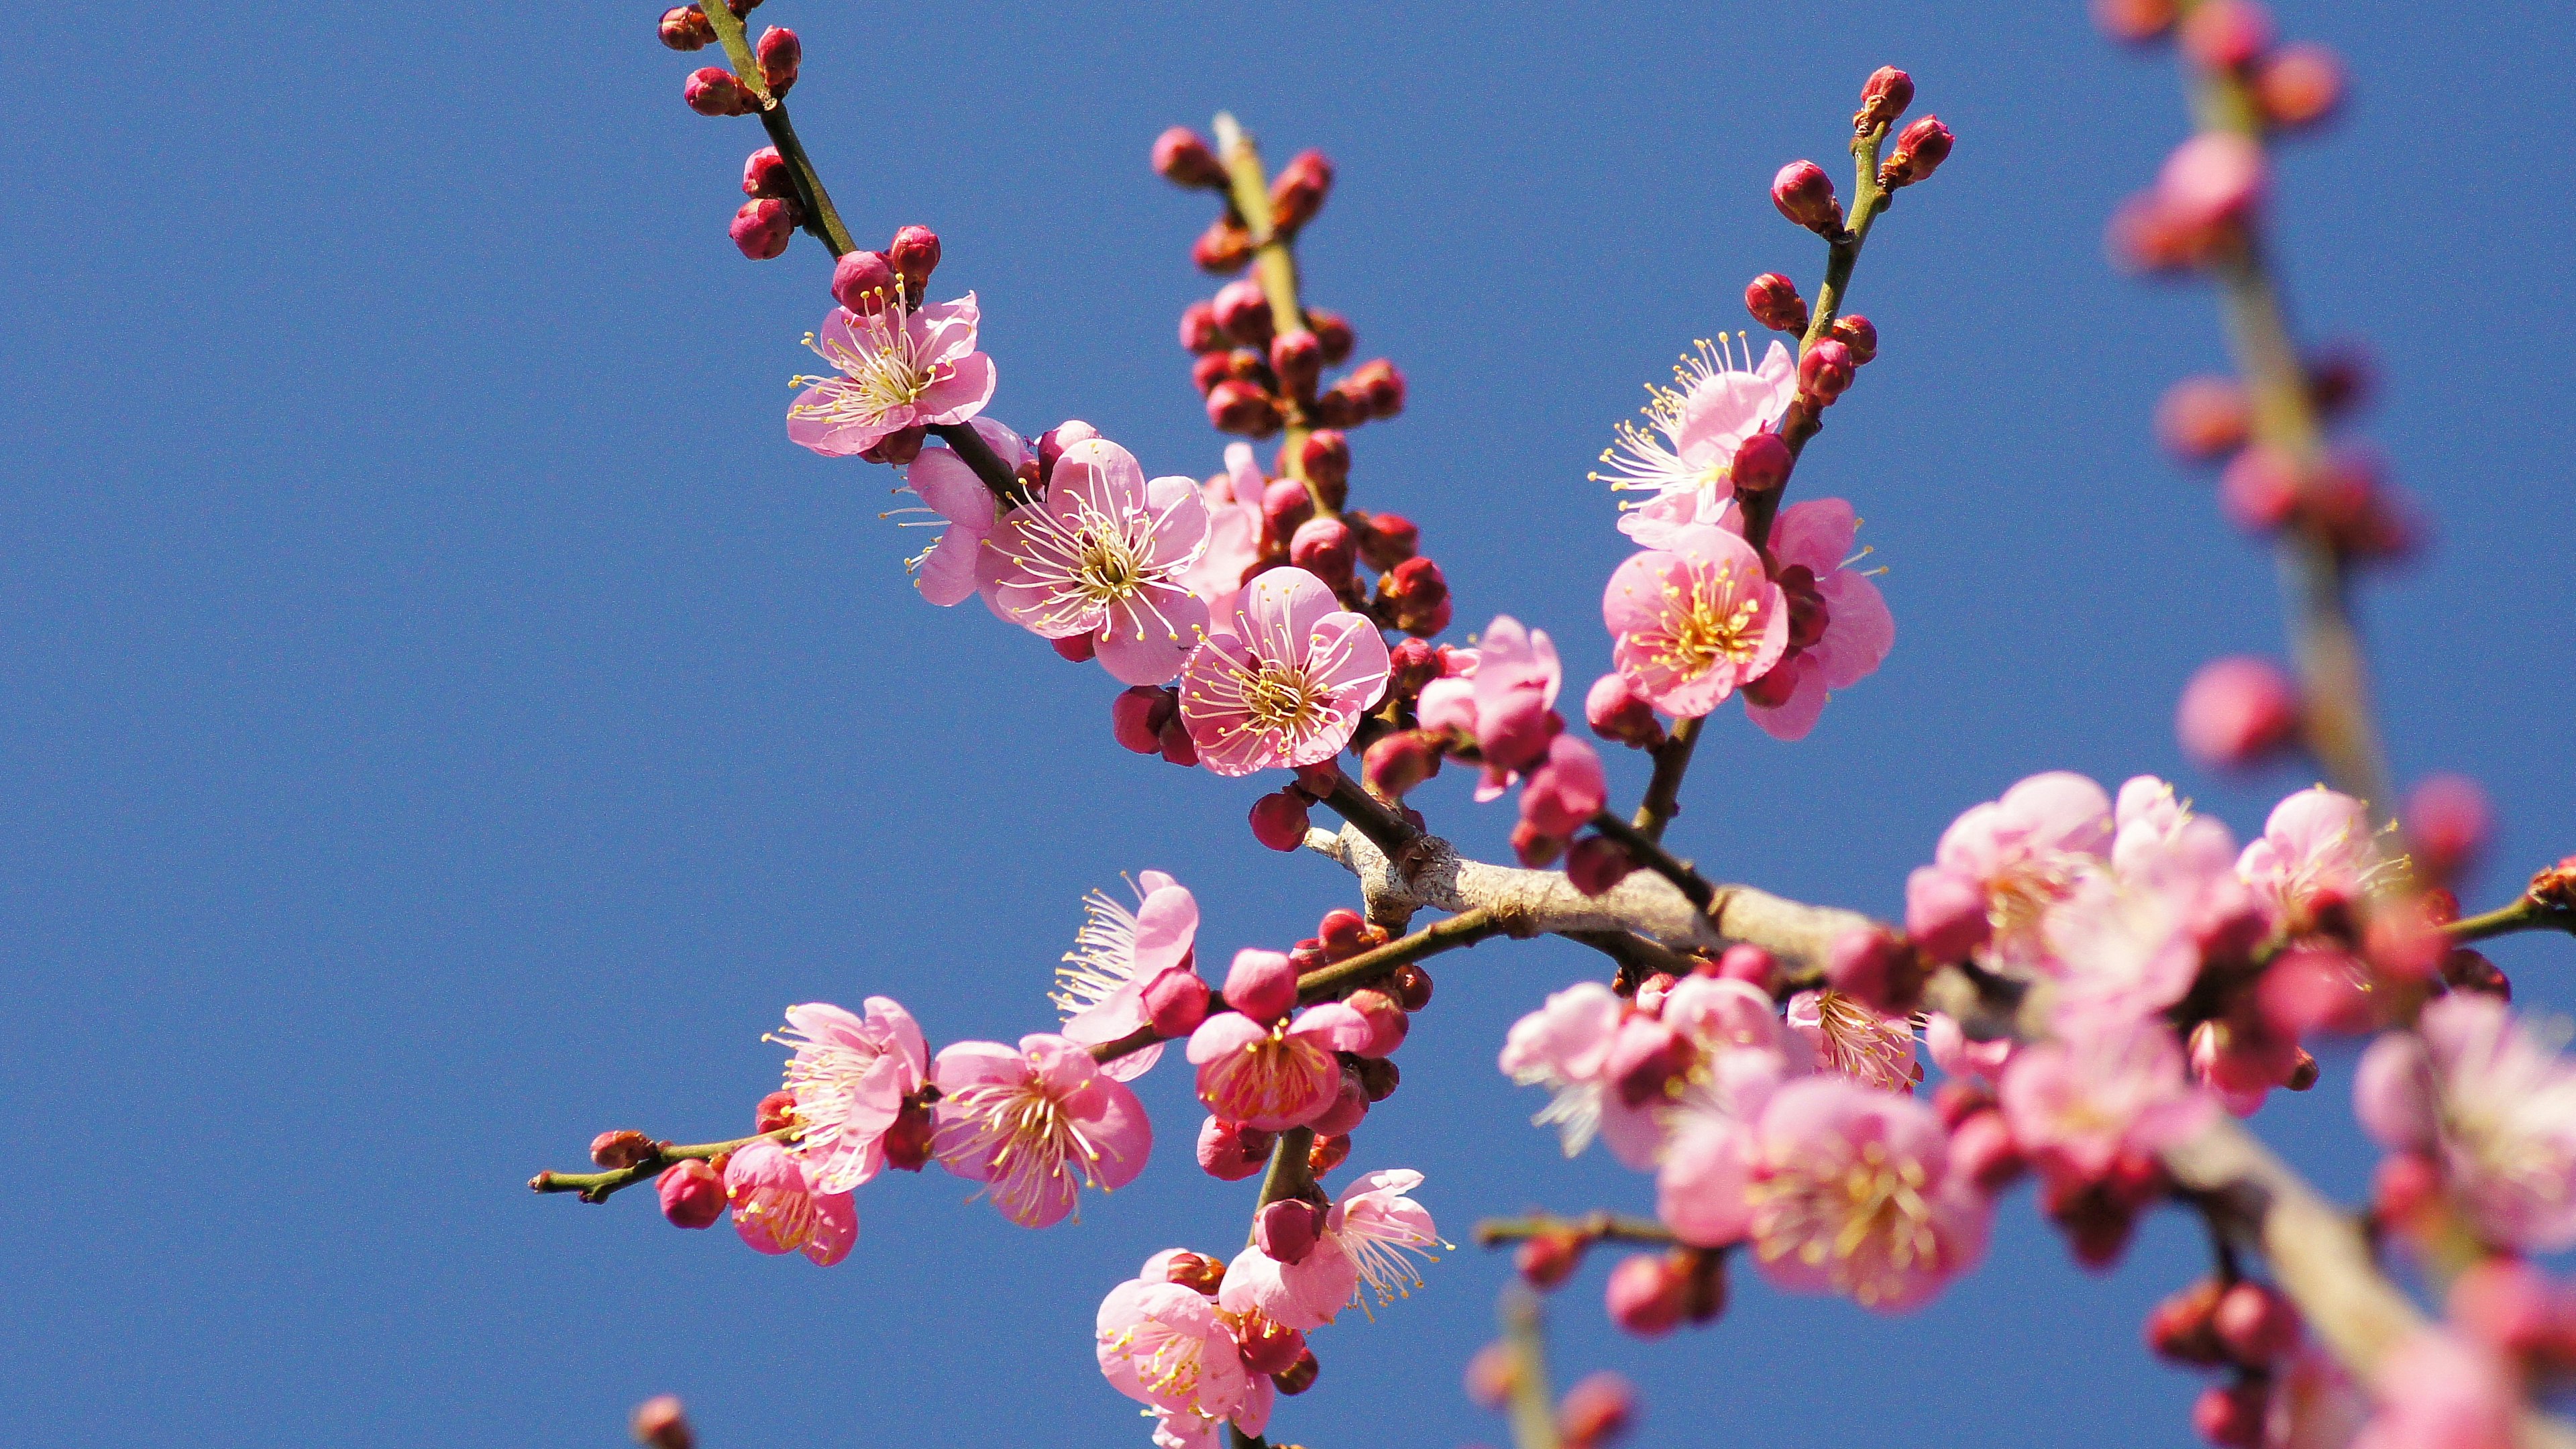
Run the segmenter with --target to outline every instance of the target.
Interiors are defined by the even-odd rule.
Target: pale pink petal
[[[1818,591],[1827,605],[1828,623],[1824,637],[1809,652],[1823,667],[1824,683],[1831,689],[1848,688],[1877,669],[1891,650],[1895,632],[1892,614],[1874,581],[1854,569],[1820,577]]]
[[[1806,651],[1781,663],[1777,668],[1791,671],[1793,682],[1791,696],[1776,708],[1757,705],[1748,696],[1746,708],[1749,719],[1773,737],[1785,741],[1803,740],[1819,720],[1829,693],[1823,666],[1814,651]]]

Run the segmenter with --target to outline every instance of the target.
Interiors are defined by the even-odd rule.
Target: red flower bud
[[[1263,797],[1256,801],[1250,813],[1250,822],[1255,838],[1271,849],[1284,852],[1298,849],[1303,843],[1308,827],[1307,799],[1293,791],[1283,790]]]
[[[1740,496],[1775,492],[1784,486],[1794,466],[1795,458],[1785,440],[1775,433],[1765,431],[1753,434],[1737,447],[1729,468],[1729,478],[1734,492]],[[1843,346],[1828,340],[1818,346]],[[1847,374],[1842,385],[1848,386]]]
[[[906,1103],[883,1140],[887,1165],[898,1170],[920,1173],[931,1159],[935,1122],[931,1109],[920,1101]]]
[[[1737,944],[1727,948],[1717,959],[1714,974],[1723,979],[1742,981],[1766,992],[1771,990],[1778,973],[1777,959],[1764,948],[1747,944]]]
[[[765,28],[756,46],[755,54],[762,73],[763,82],[774,97],[784,97],[796,82],[801,62],[801,43],[793,31],[782,27]]]
[[[1389,976],[1389,984],[1398,1002],[1410,1013],[1423,1011],[1429,1005],[1433,994],[1434,984],[1428,972],[1417,963],[1405,963]]]
[[[702,115],[717,117],[745,114],[757,108],[757,103],[730,69],[711,66],[694,71],[684,83],[684,99],[689,108]]]
[[[1310,1174],[1319,1178],[1340,1166],[1347,1158],[1350,1150],[1350,1138],[1346,1135],[1319,1136],[1307,1155]]]
[[[1347,318],[1338,313],[1316,308],[1307,308],[1306,313],[1307,328],[1316,334],[1322,346],[1324,361],[1327,366],[1339,365],[1349,357],[1355,345],[1355,334]]]
[[[1315,513],[1312,497],[1302,483],[1290,478],[1280,478],[1266,485],[1261,500],[1264,522],[1265,551],[1284,556],[1295,534]]]
[[[2211,1326],[2219,1342],[2238,1363],[2250,1368],[2264,1368],[2288,1353],[2297,1344],[2301,1322],[2296,1308],[2275,1289],[2249,1282],[2239,1282],[2222,1292],[2211,1315]]]
[[[1877,353],[1877,335],[1874,325],[1863,314],[1849,314],[1836,317],[1828,333],[1832,339],[1842,342],[1850,351],[1855,365],[1864,365],[1873,360]]]
[[[1955,142],[1954,133],[1935,116],[1926,115],[1906,126],[1880,164],[1879,179],[1881,187],[1892,190],[1928,179],[1950,154]]]
[[[1601,676],[1586,694],[1585,709],[1587,722],[1598,737],[1649,750],[1663,743],[1666,734],[1650,702],[1636,692],[1623,676],[1614,672]]]
[[[2195,63],[2211,71],[2235,70],[2250,64],[2272,45],[2273,27],[2269,14],[2259,5],[2246,0],[2200,0],[2183,20],[2179,39],[2184,51]]]
[[[1212,275],[1226,275],[1240,270],[1251,257],[1252,240],[1248,230],[1228,216],[1218,218],[1192,245],[1193,264]]]
[[[1275,1141],[1274,1133],[1211,1118],[1205,1119],[1197,1141],[1197,1160],[1204,1171],[1224,1181],[1239,1181],[1263,1172]]]
[[[1338,593],[1352,586],[1356,561],[1356,543],[1351,529],[1338,518],[1315,517],[1300,525],[1292,536],[1289,549],[1290,564],[1311,573]]]
[[[912,425],[888,435],[858,455],[862,461],[897,466],[907,465],[916,459],[926,438],[927,430],[924,425]]]
[[[1162,728],[1177,716],[1177,694],[1168,687],[1132,686],[1114,698],[1112,712],[1113,734],[1121,745],[1140,755],[1160,752]]]
[[[1971,1114],[1954,1129],[1949,1152],[1953,1170],[1965,1173],[1978,1188],[1991,1194],[2009,1187],[2027,1169],[2025,1160],[2001,1113],[1992,1110]]]
[[[1351,465],[1351,455],[1347,435],[1337,429],[1318,429],[1308,435],[1300,447],[1299,460],[1305,477],[1330,494],[1341,493],[1346,487]]]
[[[1086,633],[1055,638],[1048,641],[1051,649],[1068,662],[1079,663],[1091,662],[1095,658],[1097,643],[1095,637]]]
[[[885,252],[853,251],[836,260],[831,287],[832,294],[843,308],[859,315],[873,315],[883,310],[888,302],[899,295],[900,280]]]
[[[1194,354],[1205,354],[1224,349],[1229,345],[1216,321],[1212,305],[1205,301],[1190,303],[1182,312],[1179,327],[1179,338],[1184,349]]]
[[[2216,1449],[2253,1449],[2262,1442],[2269,1388],[2267,1381],[2256,1380],[2209,1385],[2195,1400],[2190,1414],[2194,1430]]]
[[[885,253],[889,263],[904,282],[910,303],[917,305],[921,299],[928,280],[941,260],[941,242],[935,231],[921,225],[906,225],[894,234]]]
[[[1909,947],[1886,931],[1875,927],[1848,930],[1830,944],[1825,976],[1830,988],[1886,1014],[1908,1014],[1919,1004],[1924,976]]]
[[[2345,86],[2342,66],[2333,52],[2319,45],[2303,44],[2284,47],[2263,60],[2254,73],[2252,87],[2255,100],[2267,123],[2285,130],[2302,128],[2325,120],[2338,108]]]
[[[2402,819],[2414,862],[2424,876],[2434,881],[2452,880],[2481,853],[2492,831],[2492,814],[2485,792],[2471,779],[2454,773],[2429,777],[2408,796]]]
[[[2217,1339],[2210,1319],[2226,1286],[2213,1279],[2203,1279],[2161,1300],[2150,1312],[2143,1327],[2147,1346],[2158,1356],[2174,1362],[2201,1367],[2214,1367],[2226,1362],[2227,1350]]]
[[[782,198],[761,198],[746,202],[737,212],[729,227],[729,235],[745,256],[753,260],[769,260],[783,254],[801,221],[801,214],[794,200]]]
[[[1625,848],[1605,836],[1590,836],[1576,842],[1568,853],[1565,870],[1570,882],[1586,896],[1596,897],[1606,893],[1636,869],[1636,864]]]
[[[1294,157],[1272,180],[1271,191],[1274,230],[1282,234],[1294,233],[1319,212],[1335,179],[1332,164],[1320,151],[1310,149]]]
[[[1656,1338],[1668,1333],[1682,1321],[1689,1297],[1688,1276],[1664,1255],[1641,1253],[1624,1258],[1611,1272],[1605,1291],[1605,1303],[1610,1318],[1624,1331],[1643,1338]]]
[[[2261,203],[2268,186],[2268,165],[2259,142],[2231,132],[2208,132],[2194,137],[2177,147],[2160,170],[2155,193],[2175,224],[2190,233],[2211,234],[2239,222]]]
[[[2206,765],[2243,769],[2271,758],[2296,738],[2300,724],[2300,709],[2296,689],[2284,673],[2264,659],[2238,655],[2204,664],[2184,689],[2177,710],[2176,731],[2185,751]]]
[[[750,154],[746,161],[742,186],[746,195],[753,197],[793,198],[794,190],[789,167],[775,147],[764,147]]]
[[[1525,1281],[1534,1288],[1545,1291],[1558,1287],[1580,1267],[1586,1245],[1584,1238],[1572,1233],[1556,1231],[1540,1233],[1523,1241],[1515,1251],[1515,1267]]]
[[[726,1205],[726,1196],[721,1176],[705,1160],[691,1159],[679,1162],[663,1171],[657,1179],[657,1192],[663,1213],[675,1226],[694,1229],[708,1228],[723,1215]]]
[[[1363,759],[1363,778],[1370,791],[1385,799],[1398,800],[1439,771],[1441,755],[1416,732],[1402,731],[1385,735],[1370,745]]]
[[[1883,66],[1871,74],[1863,87],[1860,110],[1853,117],[1854,134],[1864,134],[1878,127],[1892,124],[1911,104],[1916,89],[1907,72],[1892,66]]]
[[[1354,1065],[1368,1099],[1372,1104],[1383,1101],[1394,1093],[1400,1082],[1400,1070],[1389,1058],[1361,1059]]]
[[[2156,431],[2165,448],[2188,461],[2208,461],[2243,448],[2250,435],[2251,407],[2243,387],[2231,378],[2207,376],[2184,379],[2168,388],[2156,412]]]
[[[2097,25],[2113,39],[2134,44],[2149,41],[2162,35],[2172,27],[2178,15],[2177,0],[2093,0],[2092,10]]]
[[[1225,189],[1228,174],[1207,142],[1187,126],[1174,126],[1162,133],[1153,144],[1151,155],[1153,171],[1175,184],[1192,189]]]
[[[796,1100],[792,1092],[781,1090],[766,1094],[757,1105],[755,1113],[755,1132],[766,1133],[786,1127],[795,1122]]]
[[[1417,556],[1419,541],[1419,528],[1407,518],[1391,513],[1368,515],[1368,525],[1360,536],[1361,559],[1372,569],[1384,573]]]
[[[1771,330],[1792,334],[1803,334],[1810,322],[1809,306],[1799,295],[1793,282],[1779,273],[1765,273],[1755,278],[1746,288],[1745,300],[1748,311],[1756,322]]]
[[[645,1402],[634,1411],[630,1423],[631,1436],[646,1449],[695,1449],[695,1438],[681,1402],[676,1396],[662,1395]]]
[[[1211,425],[1220,431],[1256,438],[1265,437],[1279,429],[1280,415],[1277,404],[1270,394],[1247,382],[1229,378],[1216,384],[1208,391],[1206,407]]]
[[[1799,387],[1802,395],[1815,399],[1819,405],[1830,406],[1852,383],[1856,367],[1849,346],[1828,337],[1810,346],[1800,361],[1798,372]]]
[[[1324,1219],[1323,1211],[1305,1199],[1290,1197],[1274,1201],[1261,1208],[1255,1219],[1254,1242],[1265,1255],[1286,1266],[1298,1265],[1311,1253],[1320,1237]]]
[[[1409,1016],[1388,991],[1373,986],[1353,993],[1345,1001],[1368,1022],[1374,1034],[1366,1044],[1355,1050],[1355,1054],[1367,1060],[1389,1057],[1399,1048],[1409,1032]]]
[[[2268,533],[2282,526],[2296,510],[2300,497],[2299,478],[2296,466],[2287,456],[2271,446],[2258,444],[2240,451],[2224,470],[2220,480],[2220,504],[2229,519],[2250,533]]]
[[[603,1170],[622,1170],[651,1159],[659,1151],[653,1140],[644,1133],[631,1129],[602,1132],[592,1142],[590,1152],[592,1161]]]
[[[659,20],[659,36],[663,44],[676,51],[690,52],[702,49],[717,39],[711,23],[696,4],[676,6],[665,11]]]
[[[1843,231],[1844,217],[1831,181],[1822,168],[1812,161],[1802,160],[1787,164],[1776,173],[1771,189],[1771,198],[1781,214],[1793,223],[1829,238]]]
[[[1266,297],[1258,283],[1248,277],[1227,284],[1216,293],[1210,304],[1218,325],[1239,343],[1249,347],[1266,347],[1274,332],[1273,316]]]
[[[1625,1378],[1614,1372],[1602,1371],[1587,1376],[1565,1395],[1557,1410],[1558,1434],[1566,1449],[1598,1449],[1624,1434],[1636,1419],[1636,1392]]]
[[[1301,1352],[1296,1362],[1289,1368],[1272,1374],[1271,1379],[1280,1394],[1290,1396],[1302,1394],[1313,1386],[1320,1374],[1320,1364],[1310,1347]],[[1324,1141],[1338,1141],[1345,1144],[1343,1151],[1347,1152],[1347,1138],[1318,1139],[1316,1151],[1322,1151]]]
[[[1376,359],[1359,365],[1345,380],[1344,385],[1364,394],[1371,415],[1380,418],[1391,418],[1401,413],[1406,399],[1406,382],[1400,371],[1387,359]]]
[[[1270,364],[1287,394],[1302,400],[1315,397],[1323,365],[1320,342],[1312,332],[1299,329],[1283,333],[1271,339],[1269,349]]]

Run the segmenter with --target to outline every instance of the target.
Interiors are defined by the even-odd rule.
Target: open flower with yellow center
[[[1205,632],[1207,606],[1184,582],[1209,541],[1209,516],[1194,480],[1178,476],[1148,480],[1131,452],[1095,436],[1069,445],[1052,468],[1043,501],[1002,515],[979,562],[979,577],[1000,614],[1046,638],[1090,637],[1102,666],[1123,684],[1159,685],[1171,680]]]
[[[1648,385],[1649,401],[1643,411],[1644,425],[1623,421],[1600,461],[1608,471],[1588,475],[1618,491],[1648,495],[1626,506],[1620,527],[1641,543],[1661,547],[1674,526],[1716,522],[1730,495],[1729,469],[1737,449],[1750,435],[1775,426],[1796,394],[1796,364],[1788,349],[1775,339],[1758,366],[1752,363],[1750,343],[1721,336],[1702,340],[1674,368],[1675,386]]]
[[[943,1167],[959,1176],[984,1183],[1003,1215],[1024,1227],[1048,1227],[1072,1212],[1081,1186],[1112,1190],[1130,1183],[1146,1164],[1153,1134],[1144,1110],[1129,1088],[1101,1073],[1087,1049],[1054,1034],[1024,1036],[1017,1050],[995,1042],[962,1041],[943,1048],[932,1065],[932,1083],[940,1090],[932,1150]]]
[[[1243,587],[1233,616],[1217,620],[1182,670],[1180,715],[1203,764],[1220,775],[1239,776],[1267,768],[1304,766],[1330,760],[1350,741],[1361,715],[1385,692],[1390,654],[1374,623],[1361,614],[1341,609],[1330,587],[1303,569],[1281,568],[1261,573]]]
[[[1613,663],[1633,688],[1661,710],[1679,717],[1705,716],[1742,685],[1771,671],[1788,648],[1789,616],[1783,591],[1769,578],[1758,555],[1742,538],[1713,526],[1694,526],[1673,531],[1667,546],[1633,555],[1613,573],[1604,595],[1604,620],[1616,640]]]
[[[961,423],[975,416],[992,398],[997,376],[990,358],[975,349],[980,311],[972,294],[957,300],[908,310],[898,297],[868,316],[837,308],[805,342],[840,375],[790,379],[804,388],[787,411],[790,440],[829,457],[861,454],[904,428]]]
[[[1895,1312],[1921,1305],[1982,1256],[1990,1224],[1991,1204],[1970,1182],[1949,1172],[1949,1141],[1935,1112],[1912,1098],[1866,1088],[1839,1074],[1822,1074],[1791,1081],[1770,1098],[1756,1130],[1747,1196],[1750,1208],[1749,1236],[1757,1269],[1774,1284],[1795,1290],[1834,1292],[1880,1311]]]

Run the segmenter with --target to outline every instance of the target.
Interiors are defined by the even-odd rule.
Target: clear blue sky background
[[[1162,1141],[1144,1179],[1057,1231],[1022,1233],[937,1172],[868,1187],[858,1251],[831,1272],[665,1227],[644,1194],[592,1209],[520,1186],[612,1125],[695,1139],[741,1132],[779,1057],[758,1039],[788,1001],[894,994],[942,1041],[1032,1030],[1083,890],[1160,866],[1200,892],[1204,956],[1290,941],[1350,891],[1330,865],[1260,850],[1241,821],[1259,787],[1138,760],[1108,738],[1109,683],[975,609],[931,610],[904,583],[881,470],[804,455],[781,436],[797,340],[825,308],[821,251],[750,265],[723,238],[754,124],[689,115],[649,4],[237,4],[18,9],[17,99],[0,167],[0,1088],[14,1183],[0,1269],[0,1417],[21,1445],[611,1445],[636,1399],[683,1393],[711,1446],[1144,1443],[1144,1427],[1091,1365],[1093,1306],[1153,1248],[1236,1242],[1250,1193],[1198,1174],[1183,1072],[1143,1083]],[[1900,624],[1894,657],[1793,746],[1726,715],[1703,750],[1678,842],[1723,874],[1885,913],[1951,816],[2034,769],[2167,773],[2245,833],[2299,773],[2234,785],[2188,770],[2170,736],[2171,700],[2198,660],[2279,645],[2269,566],[2147,440],[2162,384],[2221,360],[2207,297],[2117,281],[2100,260],[2101,221],[2184,131],[2171,69],[2097,40],[2077,5],[1309,6],[849,6],[773,0],[808,48],[795,114],[858,234],[927,222],[946,239],[940,290],[981,293],[1008,422],[1090,419],[1164,473],[1219,463],[1172,334],[1207,207],[1147,174],[1150,138],[1230,105],[1280,156],[1321,145],[1343,177],[1305,252],[1310,291],[1410,374],[1411,410],[1357,435],[1357,499],[1414,515],[1457,587],[1462,630],[1505,610],[1556,633],[1577,691],[1607,663],[1598,588],[1624,550],[1591,460],[1690,339],[1741,325],[1740,286],[1772,267],[1814,284],[1821,252],[1763,200],[1782,161],[1838,158],[1858,80],[1896,61],[1962,138],[1954,161],[1880,226],[1856,289],[1884,347],[1796,480],[1858,501]],[[2368,338],[2387,362],[2374,436],[2439,523],[2439,548],[2366,604],[2399,770],[2472,769],[2504,807],[2484,902],[2576,844],[2568,228],[2560,106],[2576,45],[2562,7],[2372,2],[2287,13],[2353,61],[2358,103],[2344,129],[2290,153],[2282,188],[2289,275],[2307,333]],[[1603,1327],[1596,1266],[1556,1303],[1562,1369],[1623,1365],[1646,1385],[1645,1445],[2185,1443],[2190,1381],[2137,1349],[2140,1311],[2200,1266],[2196,1229],[2162,1216],[2113,1276],[2077,1273],[2022,1192],[2003,1211],[1992,1261],[1928,1312],[1896,1321],[1742,1282],[1723,1324],[1641,1349]],[[1450,1237],[1488,1211],[1646,1204],[1649,1185],[1596,1156],[1566,1164],[1491,1063],[1507,1023],[1599,960],[1548,942],[1452,956],[1354,1165],[1415,1165]],[[1455,1389],[1506,1267],[1463,1248],[1408,1303],[1322,1334],[1323,1383],[1279,1415],[1278,1437],[1320,1447],[1501,1438]],[[2260,1123],[2336,1190],[2367,1174],[2344,1108],[2349,1061]],[[2576,1006],[2569,942],[2500,949],[2526,999]],[[1498,854],[1509,818],[1447,778],[1423,798],[1443,829]]]

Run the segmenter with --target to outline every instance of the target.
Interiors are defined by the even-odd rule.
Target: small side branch
[[[1576,1217],[1561,1217],[1543,1214],[1479,1221],[1472,1232],[1477,1245],[1490,1248],[1541,1237],[1563,1235],[1589,1242],[1619,1242],[1670,1247],[1678,1241],[1669,1229],[1653,1219],[1597,1211]]]
[[[765,1139],[783,1141],[797,1133],[794,1127],[787,1127],[731,1141],[685,1145],[657,1142],[651,1155],[627,1168],[589,1173],[539,1172],[528,1183],[539,1194],[574,1193],[584,1202],[603,1203],[617,1191],[652,1179],[677,1162],[688,1160],[711,1160]]]
[[[1671,820],[1680,813],[1679,792],[1705,723],[1701,716],[1677,719],[1665,741],[1652,751],[1653,773],[1633,821],[1636,831],[1658,843]]]

